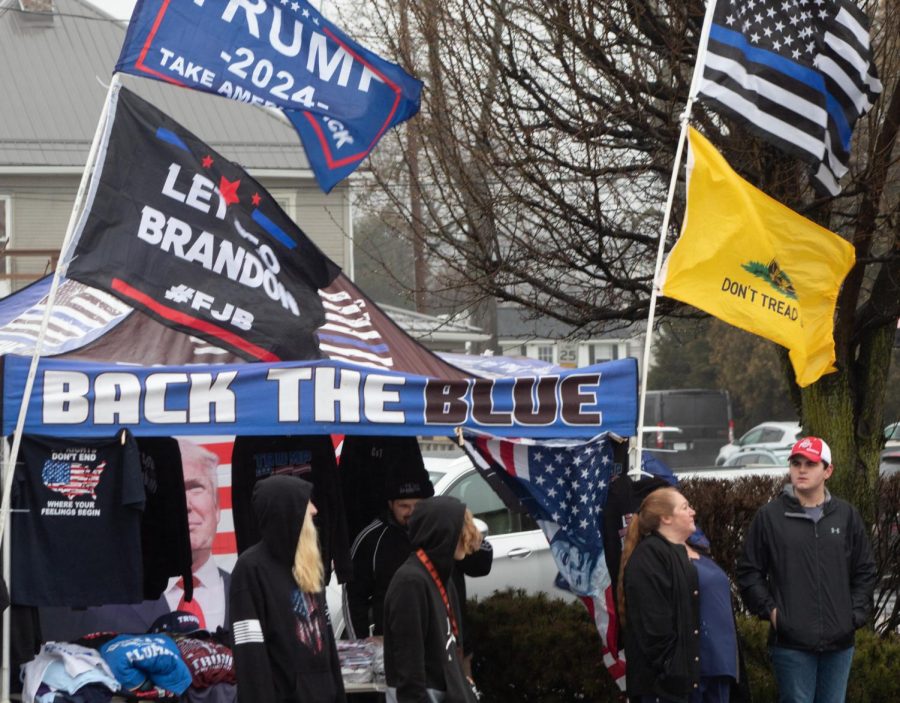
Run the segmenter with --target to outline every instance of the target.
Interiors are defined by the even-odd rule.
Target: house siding
[[[11,222],[9,248],[18,249],[59,249],[63,241],[81,176],[71,175],[0,175],[0,196],[10,197]],[[337,186],[329,195],[321,193],[313,182],[305,180],[278,178],[260,178],[260,182],[282,204],[290,204],[285,210],[318,247],[337,264],[343,268],[347,268],[346,241],[351,231],[348,202],[349,191],[346,185]],[[37,278],[47,271],[48,257],[4,257],[10,259],[5,270],[10,273],[29,274]],[[27,285],[28,280],[18,280],[11,283],[11,291]]]

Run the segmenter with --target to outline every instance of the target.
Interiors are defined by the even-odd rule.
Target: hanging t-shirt
[[[256,482],[277,474],[295,475],[308,481],[314,485],[313,501],[318,511],[315,521],[318,530],[326,582],[330,577],[332,561],[339,581],[343,582],[349,579],[352,569],[344,506],[333,445],[329,435],[311,435],[307,436],[242,436],[235,439],[232,460],[232,512],[237,546],[239,554],[260,540],[256,518],[251,506],[252,490]]]
[[[612,481],[608,492],[606,505],[603,512],[604,526],[603,536],[604,554],[608,570],[611,576],[614,598],[617,597],[618,578],[624,539],[633,514],[637,513],[644,498],[655,490],[671,486],[664,478],[653,476],[643,476],[636,481],[626,473],[622,473]]]
[[[113,603],[135,603],[143,600],[143,578],[141,558],[140,524],[144,501],[144,489],[136,442],[127,432],[124,439],[62,439],[34,436],[23,437],[12,497],[12,572],[11,597],[14,604],[38,606],[86,606]]]
[[[171,576],[181,576],[186,584],[191,584],[191,565],[192,559],[181,455],[177,440],[167,437],[137,439],[146,499],[146,504],[141,525],[141,538],[144,578],[144,598],[150,600],[158,599],[167,586]]]
[[[357,534],[385,510],[389,498],[386,489],[389,474],[402,471],[405,475],[420,475],[427,479],[427,473],[416,437],[372,436],[346,436],[342,447],[339,471],[349,534],[352,542]]]

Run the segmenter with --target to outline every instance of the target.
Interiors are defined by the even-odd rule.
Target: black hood
[[[448,496],[438,496],[420,501],[416,506],[409,520],[409,535],[413,549],[423,549],[445,581],[454,563],[454,554],[462,531],[466,506],[455,498]]]
[[[302,526],[313,489],[312,484],[298,477],[283,475],[276,475],[257,482],[253,489],[252,502],[262,540],[266,548],[278,561],[290,566],[293,562]]]

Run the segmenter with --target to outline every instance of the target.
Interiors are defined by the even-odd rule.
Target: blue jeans
[[[844,703],[847,685],[854,651],[854,647],[834,652],[818,653],[779,647],[770,647],[769,651],[773,664],[779,692],[778,703]]]

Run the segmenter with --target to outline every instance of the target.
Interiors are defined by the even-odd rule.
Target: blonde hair
[[[624,542],[617,582],[618,586],[617,600],[620,622],[624,627],[625,621],[625,610],[624,575],[626,566],[632,553],[639,543],[643,539],[659,528],[663,516],[671,516],[674,512],[677,501],[681,494],[674,488],[666,487],[657,489],[644,498],[638,512],[632,518],[628,528]]]
[[[468,555],[478,551],[482,546],[483,536],[474,522],[474,516],[470,510],[466,509],[464,515],[464,520],[462,529],[460,534],[459,543],[464,549],[465,553]]]
[[[324,570],[316,529],[314,525],[311,513],[307,509],[302,526],[295,553],[292,573],[295,581],[302,591],[306,593],[319,593],[323,590]]]

